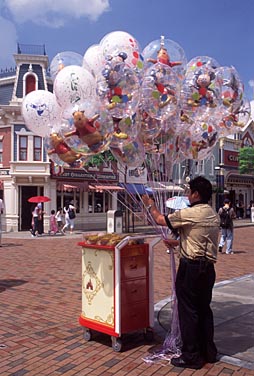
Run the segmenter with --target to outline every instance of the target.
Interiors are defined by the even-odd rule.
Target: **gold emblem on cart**
[[[111,307],[111,313],[107,315],[106,320],[105,320],[100,316],[97,315],[93,318],[98,322],[104,323],[110,326],[114,326],[114,307]]]
[[[101,288],[103,288],[103,284],[98,277],[95,272],[90,261],[89,261],[83,274],[83,282],[82,284],[84,293],[87,299],[88,304],[91,305],[94,298],[98,293]]]

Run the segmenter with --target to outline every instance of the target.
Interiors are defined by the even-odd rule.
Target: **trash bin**
[[[116,210],[108,210],[107,213],[107,233],[122,233],[123,231],[123,215],[122,211]]]
[[[254,222],[254,207],[251,207],[251,218],[250,216],[251,222]]]

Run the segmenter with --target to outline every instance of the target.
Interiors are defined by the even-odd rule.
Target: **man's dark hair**
[[[227,198],[225,199],[224,200],[224,204],[229,204],[230,202],[231,201]]]
[[[191,192],[194,193],[196,190],[199,194],[202,202],[208,203],[212,195],[212,186],[211,182],[202,176],[198,176],[189,182]]]

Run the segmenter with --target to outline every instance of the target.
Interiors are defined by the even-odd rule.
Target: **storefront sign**
[[[8,169],[0,169],[0,176],[5,176],[10,175],[10,170]]]
[[[225,150],[224,153],[224,165],[227,166],[238,167],[239,165],[239,152]]]
[[[112,172],[104,172],[106,173],[93,171],[92,172],[88,172],[77,170],[67,170],[65,169],[63,173],[61,175],[57,176],[57,175],[51,177],[58,179],[56,180],[64,180],[68,179],[79,180],[86,180],[91,182],[106,181],[112,181],[117,182],[118,180],[118,175]]]

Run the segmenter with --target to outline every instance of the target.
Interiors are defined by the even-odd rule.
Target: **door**
[[[20,202],[19,211],[20,209],[19,216],[19,231],[27,231],[31,229],[32,212],[36,204],[28,202],[28,198],[34,196],[38,195],[38,187],[34,186],[21,186],[20,189]]]

